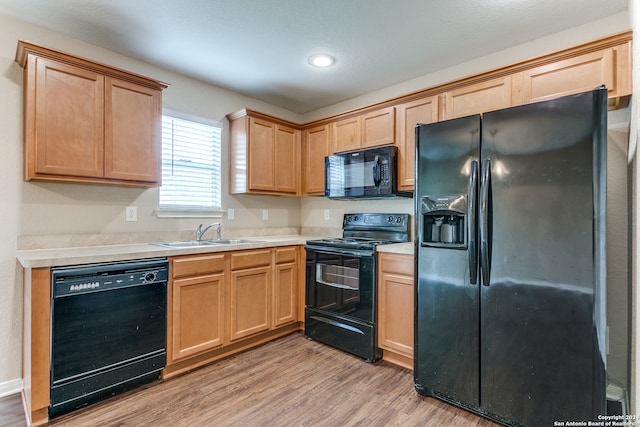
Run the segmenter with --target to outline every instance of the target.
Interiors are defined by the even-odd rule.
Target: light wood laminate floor
[[[217,362],[179,377],[150,385],[53,420],[51,426],[214,426],[218,427],[233,426],[320,426],[324,427],[341,426],[496,426],[492,422],[434,399],[419,396],[413,389],[412,372],[383,361],[373,364],[319,343],[307,340],[302,333],[295,333],[254,349]],[[17,396],[0,399],[0,423],[4,426],[25,426],[24,419],[15,419]]]

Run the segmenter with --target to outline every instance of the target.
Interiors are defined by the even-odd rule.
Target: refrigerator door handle
[[[477,284],[478,272],[477,239],[477,220],[476,216],[477,202],[477,190],[478,168],[478,162],[474,160],[471,162],[468,189],[468,244],[469,270],[470,278],[470,284],[474,285]]]
[[[482,281],[483,285],[488,286],[490,285],[490,271],[491,267],[490,263],[489,246],[489,205],[489,194],[491,174],[491,161],[488,157],[482,160],[482,172],[480,198],[480,211],[479,215],[480,229],[480,251],[481,263]]]

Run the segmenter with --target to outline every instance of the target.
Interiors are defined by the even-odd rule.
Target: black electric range
[[[305,334],[310,338],[359,356],[370,362],[378,360],[382,354],[376,343],[376,274],[377,270],[376,247],[382,244],[405,242],[410,240],[410,216],[406,214],[366,214],[345,214],[343,220],[343,237],[309,240],[306,244],[306,289]]]

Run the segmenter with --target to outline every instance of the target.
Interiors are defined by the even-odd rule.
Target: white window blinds
[[[159,205],[160,209],[181,210],[221,210],[221,126],[215,126],[189,121],[167,116],[162,116],[162,185],[160,192]]]

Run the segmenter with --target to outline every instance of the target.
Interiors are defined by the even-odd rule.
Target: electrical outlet
[[[125,218],[127,222],[133,222],[137,221],[137,207],[135,206],[127,206],[125,210]]]
[[[262,212],[262,219],[264,220],[268,220],[269,218],[269,211],[267,209],[263,209]]]
[[[324,212],[324,220],[328,221],[329,219],[330,221],[330,211],[329,209],[325,209]]]
[[[235,216],[235,212],[234,208],[228,208],[227,211],[227,216],[228,220],[234,220]]]

